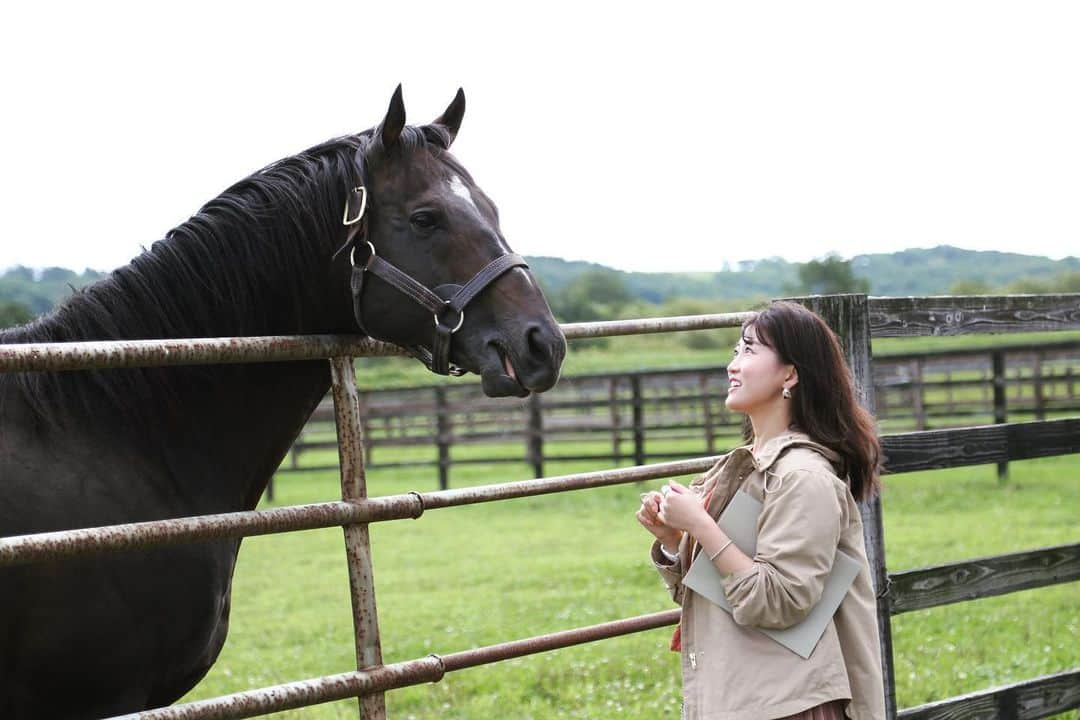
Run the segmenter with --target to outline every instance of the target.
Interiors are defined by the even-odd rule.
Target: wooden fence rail
[[[727,379],[725,366],[571,376],[545,396],[532,395],[523,407],[520,401],[495,401],[482,397],[478,387],[468,385],[449,388],[444,385],[360,392],[361,417],[370,467],[437,467],[439,487],[448,488],[453,464],[529,464],[535,477],[543,477],[545,463],[584,459],[619,463],[628,458],[641,465],[649,460],[680,455],[648,451],[648,438],[699,441],[702,454],[714,454],[718,439],[730,440],[741,432],[742,420],[724,407]],[[932,426],[952,426],[982,422],[1004,423],[1009,415],[1045,419],[1047,413],[1080,412],[1080,340],[1013,347],[898,354],[874,361],[874,401],[883,429],[926,429]],[[317,408],[280,471],[335,469],[335,465],[300,462],[314,451],[335,449],[332,405]],[[501,451],[488,457],[454,457],[454,446],[488,444]],[[435,448],[434,453],[410,452],[409,457],[383,461],[383,448]],[[596,440],[608,436],[610,451],[581,453],[573,444]],[[506,443],[517,443],[522,453],[512,458],[506,456]],[[1005,478],[1008,463],[999,464],[999,476]]]

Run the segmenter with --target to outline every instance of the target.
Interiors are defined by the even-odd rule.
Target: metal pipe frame
[[[437,655],[350,672],[268,687],[205,700],[117,717],[112,720],[232,720],[372,694],[382,695],[387,690],[431,682],[439,682],[446,673],[482,665],[673,625],[679,622],[680,609],[664,611],[442,655]]]
[[[406,355],[404,349],[367,338],[352,336],[269,337],[118,341],[0,345],[0,372],[20,372],[331,359],[343,501],[337,502],[0,538],[0,567],[108,551],[129,550],[179,542],[264,534],[338,525],[344,528],[352,598],[357,670],[128,716],[143,718],[243,718],[357,696],[363,720],[385,719],[384,692],[389,689],[439,680],[446,672],[676,623],[680,612],[675,610],[450,654],[388,665],[382,663],[368,532],[368,522],[420,516],[426,509],[462,505],[707,471],[715,457],[486,486],[367,499],[362,441],[352,356]],[[567,339],[737,327],[754,315],[747,312],[562,325]]]
[[[550,477],[546,478],[438,491],[410,493],[267,509],[143,522],[0,538],[0,567],[86,556],[105,552],[138,550],[152,547],[227,538],[255,536],[419,517],[427,510],[444,508],[636,482],[704,472],[716,462],[716,456]]]
[[[279,336],[75,342],[0,345],[0,372],[53,371],[286,361],[326,359],[332,357],[369,357],[408,356],[407,351],[399,346],[360,336],[311,335],[307,336]],[[689,316],[565,324],[561,326],[566,339],[695,330],[738,326],[753,313],[723,313]]]

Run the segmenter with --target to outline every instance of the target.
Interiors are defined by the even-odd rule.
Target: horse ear
[[[396,143],[405,124],[405,111],[402,96],[402,87],[399,83],[391,99],[387,113],[378,130],[383,147],[388,148]]]
[[[465,108],[465,96],[462,88],[459,88],[453,100],[447,108],[432,124],[437,124],[442,126],[449,131],[449,140],[451,144],[458,133],[462,121]]]

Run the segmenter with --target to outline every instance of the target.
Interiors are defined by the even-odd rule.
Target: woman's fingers
[[[650,525],[656,525],[658,521],[658,514],[652,510],[643,506],[637,513],[639,520]]]
[[[642,502],[642,510],[652,515],[659,511],[661,497],[659,493],[653,492],[648,492],[646,493],[642,493],[640,497]]]

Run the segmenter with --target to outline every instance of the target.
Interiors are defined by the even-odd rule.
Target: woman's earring
[[[786,387],[784,387],[782,391],[782,397],[785,399],[791,399],[792,395],[790,389]]]

